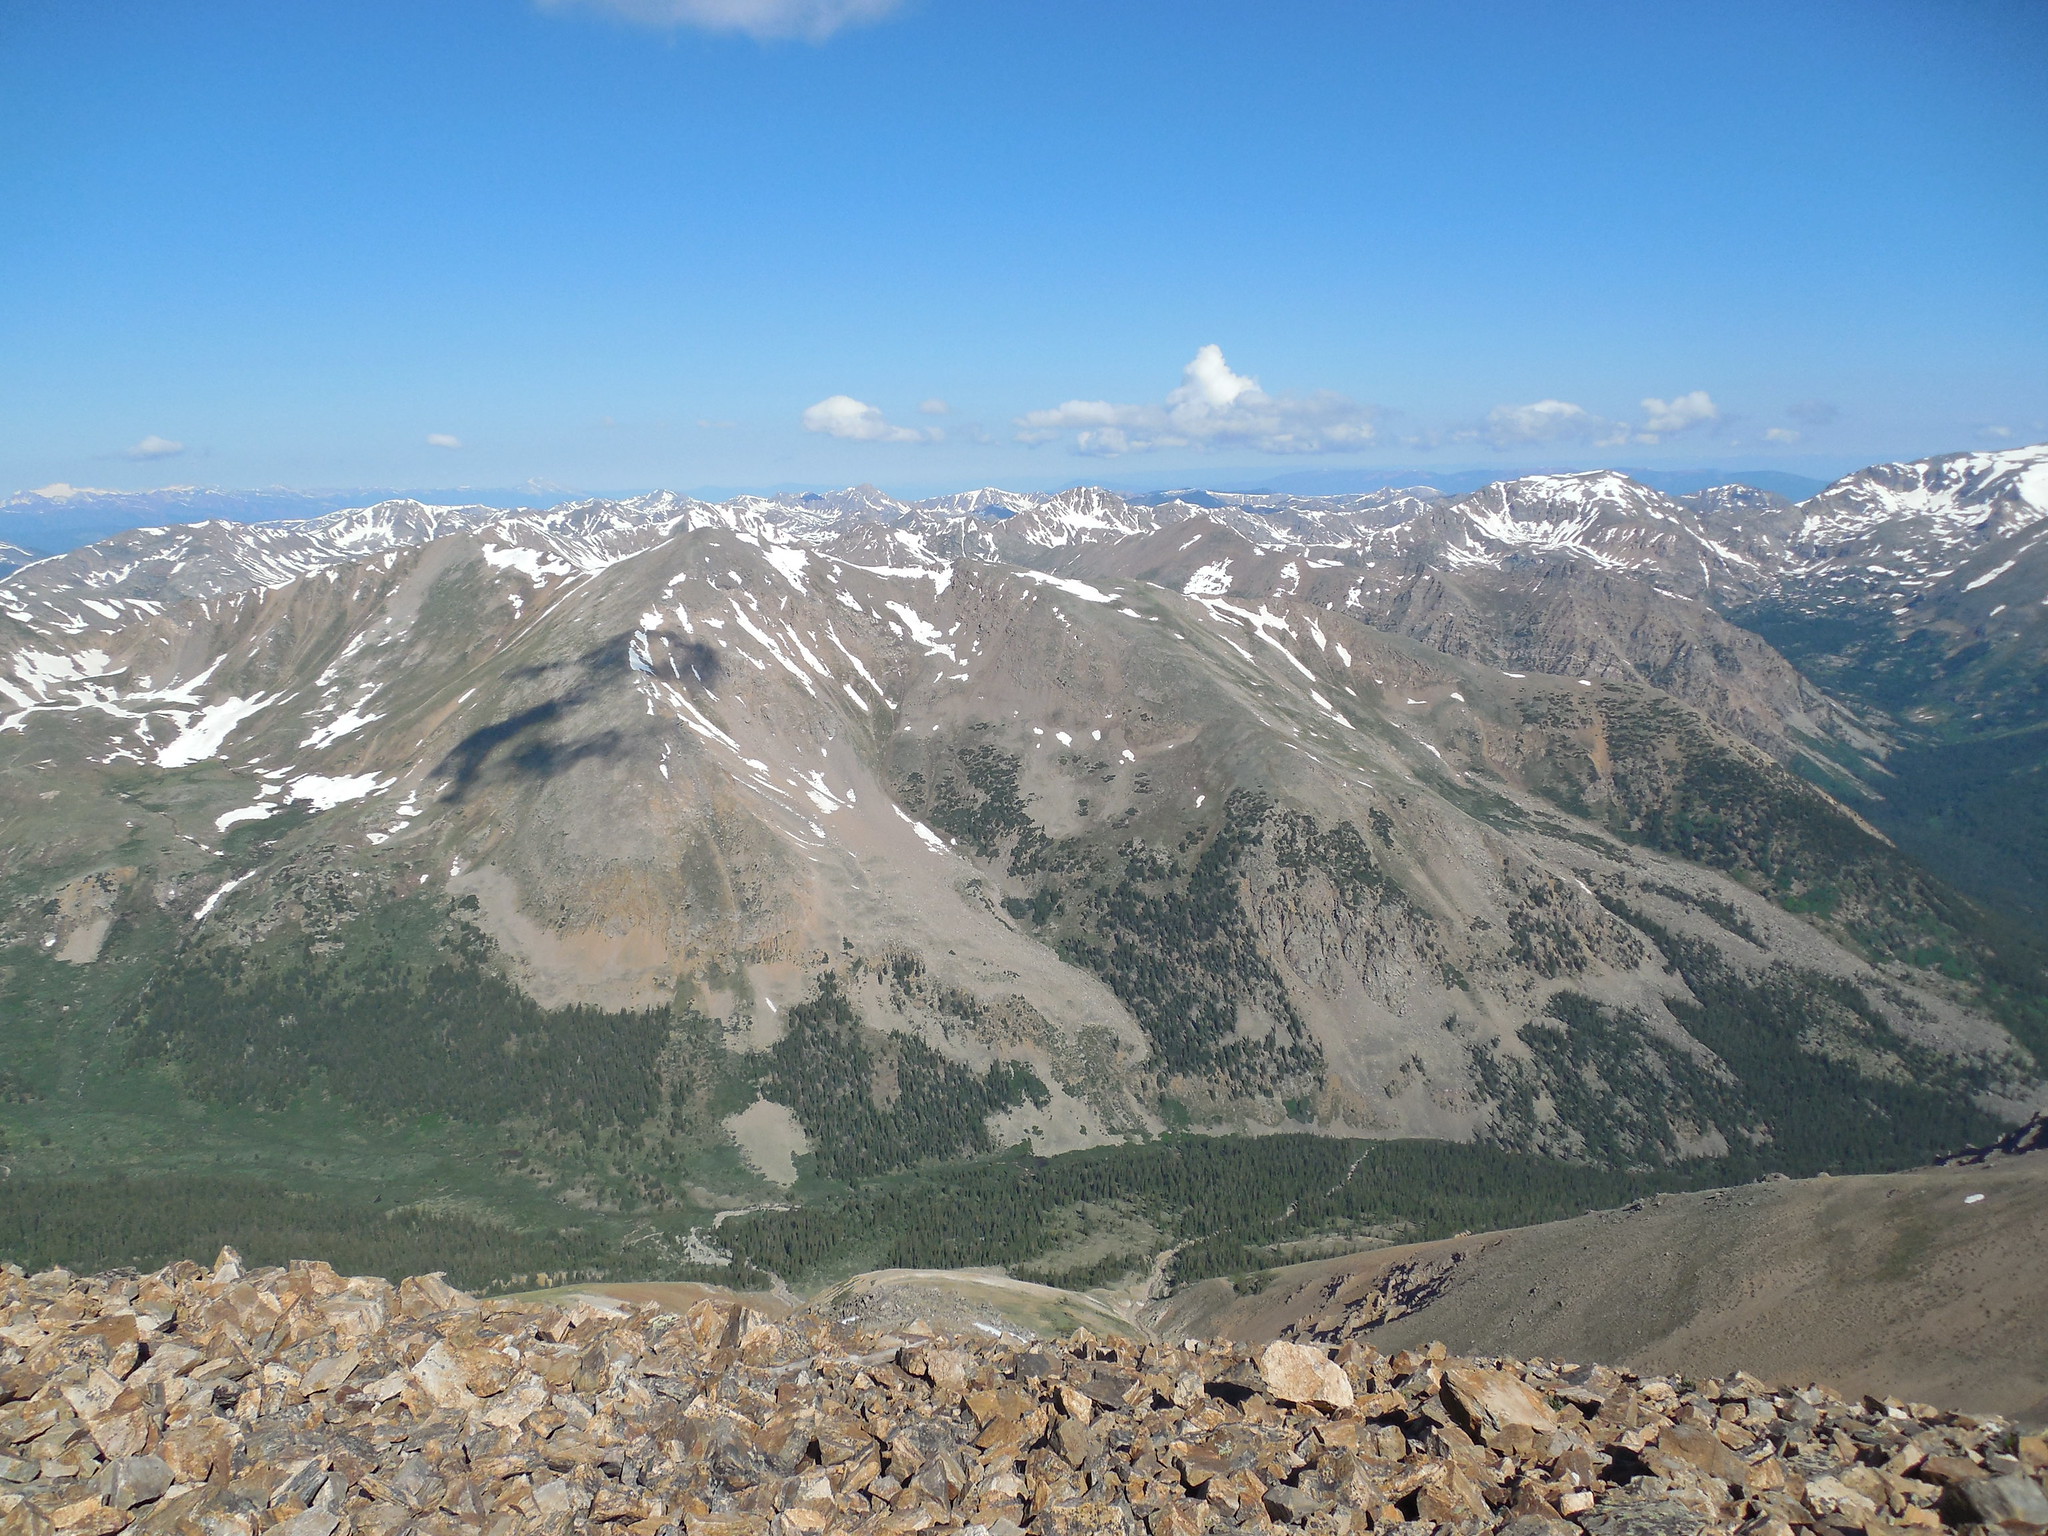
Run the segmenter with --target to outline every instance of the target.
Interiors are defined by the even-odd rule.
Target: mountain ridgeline
[[[279,1192],[329,1191],[348,1222],[449,1211],[479,1284],[552,1263],[738,1277],[888,1262],[995,1262],[1086,1284],[1143,1269],[1172,1246],[1182,1277],[1222,1273],[1316,1244],[1440,1229],[1421,1195],[1460,1156],[1488,1220],[1568,1213],[1589,1199],[1759,1175],[1908,1166],[2023,1117],[2048,1092],[2044,771],[2048,758],[2048,447],[1874,467],[1797,504],[1742,486],[1670,497],[1612,473],[1534,476],[1451,497],[1423,487],[1343,497],[977,493],[907,504],[872,490],[707,503],[669,494],[526,510],[395,502],[303,520],[136,529],[0,577],[0,1127],[17,1181],[60,1180],[91,1208],[150,1205],[148,1177],[212,1225]],[[1274,1206],[1208,1212],[1184,1171],[1243,1135],[1271,1142]],[[990,1214],[972,1234],[928,1214],[961,1199]],[[791,1201],[797,1209],[709,1220],[716,1208]]]

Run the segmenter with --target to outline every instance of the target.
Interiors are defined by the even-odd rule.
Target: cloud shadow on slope
[[[444,799],[461,800],[494,758],[513,777],[552,777],[583,759],[615,755],[623,738],[617,730],[607,730],[575,741],[553,741],[537,733],[586,700],[587,690],[576,689],[468,733],[436,766],[437,775],[451,776],[454,782]]]
[[[613,728],[570,740],[551,739],[540,731],[591,700],[597,680],[627,670],[633,636],[629,631],[609,638],[574,658],[530,664],[506,672],[507,680],[531,681],[565,673],[577,674],[579,681],[563,693],[467,734],[436,766],[436,775],[454,779],[444,799],[460,801],[491,764],[505,777],[544,779],[557,775],[584,761],[617,756],[625,743],[625,734]],[[658,640],[664,653],[654,665],[693,690],[710,688],[723,677],[722,656],[713,646],[656,632],[649,636],[650,652]]]

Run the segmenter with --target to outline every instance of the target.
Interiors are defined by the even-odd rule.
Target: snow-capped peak
[[[1866,535],[1885,524],[1910,525],[1941,548],[1974,543],[2048,517],[2048,444],[1993,451],[1953,454],[1920,461],[1872,466],[1842,477],[1802,507],[1805,514],[1797,537],[1801,544],[1818,550]]]

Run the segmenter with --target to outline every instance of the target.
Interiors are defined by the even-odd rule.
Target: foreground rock
[[[1057,1345],[875,1332],[798,1315],[778,1324],[734,1302],[703,1300],[681,1314],[623,1304],[478,1301],[434,1278],[345,1280],[320,1263],[249,1272],[226,1250],[211,1272],[186,1263],[146,1276],[0,1273],[0,1532],[89,1536],[455,1536],[574,1531],[690,1536],[973,1530],[1185,1536],[1218,1530],[1391,1531],[1403,1536],[1686,1536],[1739,1529],[1747,1536],[1934,1531],[1946,1524],[2018,1532],[2048,1527],[2047,1446],[2001,1422],[1890,1402],[1846,1403],[1821,1389],[1776,1395],[1743,1376],[1691,1384],[1555,1362],[1446,1359],[1442,1346],[1385,1357],[1355,1341],[1334,1352],[1280,1342],[1255,1355],[1225,1344],[1170,1347],[1078,1334]]]

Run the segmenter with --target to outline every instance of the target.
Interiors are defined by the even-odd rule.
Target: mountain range
[[[1906,1166],[2048,1103],[2041,771],[2048,758],[2048,446],[1870,467],[1798,503],[1746,485],[1668,495],[1615,472],[1526,476],[1455,495],[1424,486],[1343,495],[975,491],[905,503],[870,488],[710,502],[667,493],[530,510],[393,501],[301,519],[132,528],[0,579],[0,983],[15,1023],[0,1044],[0,1083],[39,1127],[71,1091],[130,1106],[151,1092],[190,1111],[476,1127],[517,1176],[590,1209],[657,1212],[736,1203],[1027,1146],[1040,1156],[1188,1131],[1439,1138],[1603,1168],[1762,1172]]]
[[[240,490],[186,485],[131,491],[59,484],[0,497],[0,542],[15,552],[0,549],[0,565],[53,555],[132,529],[219,519],[243,522],[312,518],[403,494],[397,491],[366,492],[361,490],[306,491],[282,486]],[[537,483],[519,490],[469,492],[470,496],[524,503],[558,489]],[[438,500],[449,493],[414,492]]]

